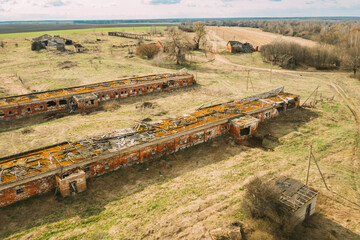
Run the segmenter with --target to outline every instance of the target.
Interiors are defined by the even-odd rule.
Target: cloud
[[[0,8],[0,12],[4,12],[5,10]]]
[[[69,2],[65,2],[61,0],[49,0],[51,1],[47,1],[43,6],[47,8],[50,7],[60,7],[65,6],[69,4]]]
[[[152,0],[148,1],[144,1],[147,3],[151,5],[165,5],[178,4],[182,1],[180,0]]]
[[[276,2],[281,2],[283,0],[271,0],[269,1]]]

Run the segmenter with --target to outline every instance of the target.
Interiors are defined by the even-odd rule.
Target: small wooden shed
[[[237,41],[229,41],[227,44],[226,49],[228,52],[233,53],[250,53],[255,51],[254,47],[249,43],[246,42],[244,43]]]

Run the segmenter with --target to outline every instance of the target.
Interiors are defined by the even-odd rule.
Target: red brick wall
[[[145,84],[141,86],[135,87],[129,87],[125,89],[113,90],[109,90],[95,94],[98,96],[99,101],[104,101],[121,98],[140,95],[165,90],[186,86],[191,85],[195,83],[194,77],[188,77],[190,78],[174,80],[174,85],[169,85],[169,88],[162,89],[162,83],[151,83]],[[15,107],[4,108],[1,110],[5,115],[1,119],[10,119],[19,118],[35,114],[65,110],[67,109],[67,104],[61,105],[59,99],[55,100],[51,99],[47,99],[40,103],[30,103],[26,105]],[[50,107],[46,106],[48,101],[52,101],[57,102],[55,106]],[[90,107],[79,106],[78,112]],[[63,100],[69,101],[72,97],[68,97],[64,96]],[[95,103],[93,107],[99,106]],[[141,92],[138,90],[141,89]],[[8,113],[11,111],[11,114]],[[123,92],[123,94],[120,93]]]

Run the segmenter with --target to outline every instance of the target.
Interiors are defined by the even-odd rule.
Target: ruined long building
[[[0,98],[0,126],[6,121],[22,118],[39,114],[49,114],[79,112],[91,108],[98,107],[100,103],[105,101],[125,98],[133,96],[145,95],[150,93],[173,89],[195,84],[194,78],[192,74],[184,73],[180,73],[171,74],[161,74],[138,77],[118,80],[73,87],[15,96]]]
[[[281,112],[291,108],[297,108],[299,104],[299,96],[283,92],[283,87],[265,93],[246,98],[225,103],[201,108],[192,113],[150,124],[144,123],[139,123],[133,128],[122,129],[100,136],[85,138],[75,142],[66,141],[50,146],[6,157],[0,158],[0,206],[5,206],[20,200],[56,189],[64,196],[83,191],[86,187],[86,179],[100,175],[132,164],[139,163],[178,151],[185,148],[208,141],[220,135],[231,133],[239,144],[243,142],[256,132],[259,122],[276,116]]]

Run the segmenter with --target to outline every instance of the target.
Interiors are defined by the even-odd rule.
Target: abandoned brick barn
[[[265,93],[221,104],[200,108],[195,112],[172,118],[165,119],[155,123],[139,123],[132,128],[121,129],[99,136],[89,137],[73,142],[67,141],[50,146],[6,157],[0,158],[0,206],[5,206],[24,199],[56,189],[64,196],[71,195],[86,189],[86,179],[100,175],[129,165],[136,164],[184,149],[210,140],[218,136],[229,133],[234,136],[237,143],[243,143],[256,132],[259,122],[275,117],[280,113],[299,106],[299,96],[284,92],[282,87]]]
[[[279,199],[280,201],[286,209],[291,214],[292,218],[292,223],[295,225],[303,221],[313,214],[315,213],[316,202],[319,192],[304,184],[294,179],[283,176],[277,179],[276,179],[274,184],[276,188],[280,190],[281,194]]]
[[[97,83],[86,85],[29,94],[0,98],[0,128],[5,121],[9,121],[30,116],[37,114],[52,114],[60,112],[65,113],[79,112],[91,108],[97,107],[103,102],[110,100],[120,99],[135,96],[139,96],[156,92],[171,90],[177,88],[193,85],[195,82],[193,75],[185,72],[171,74],[161,74],[130,78],[106,82]]]
[[[255,51],[255,49],[251,44],[246,42],[244,43],[242,43],[238,41],[229,41],[226,46],[226,50],[231,53],[250,53]]]

